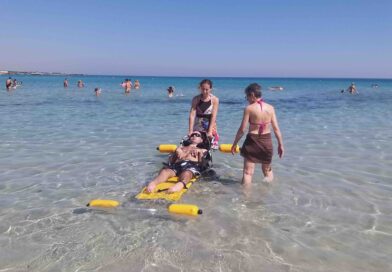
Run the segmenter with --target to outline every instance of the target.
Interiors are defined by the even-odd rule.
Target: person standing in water
[[[134,87],[135,89],[139,89],[140,87],[140,85],[139,80],[135,80],[134,83]]]
[[[68,82],[67,78],[65,78],[63,84],[64,88],[68,88]]]
[[[78,80],[77,86],[79,87],[77,88],[84,88],[84,84],[82,80]]]
[[[101,88],[96,88],[94,89],[95,95],[96,96],[100,96],[101,92]]]
[[[219,98],[211,94],[213,84],[211,80],[207,79],[203,79],[199,84],[199,89],[201,94],[196,96],[193,98],[189,116],[189,124],[188,135],[191,135],[193,131],[199,131],[206,132],[208,138],[212,139],[212,148],[217,150],[218,146],[219,136],[217,132],[217,127],[216,123],[217,115],[219,104]]]
[[[353,81],[351,84],[347,89],[347,91],[351,94],[356,94],[357,92],[356,86],[355,85]]]
[[[10,91],[13,83],[12,84],[12,79],[10,76],[6,81],[6,87],[7,91]]]
[[[173,97],[173,96],[175,89],[173,86],[169,86],[167,90],[168,94],[168,97]]]
[[[132,83],[130,79],[126,79],[125,86],[125,93],[128,94],[130,93],[132,87]]]
[[[246,98],[249,104],[244,110],[243,119],[235,137],[231,151],[233,155],[234,155],[237,144],[243,135],[249,122],[249,128],[247,136],[241,149],[241,154],[244,158],[244,162],[242,183],[245,185],[251,184],[256,162],[262,164],[262,171],[265,177],[263,181],[270,182],[273,180],[273,174],[271,166],[273,151],[270,123],[271,124],[278,143],[278,152],[280,159],[284,155],[284,150],[282,138],[274,108],[273,106],[264,102],[261,91],[261,86],[256,83],[252,83],[245,90]]]
[[[12,83],[12,88],[14,89],[18,88],[16,87],[19,86],[17,80],[18,79],[14,79]]]

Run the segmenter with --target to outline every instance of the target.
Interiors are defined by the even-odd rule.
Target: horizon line
[[[38,76],[107,76],[130,77],[160,77],[167,78],[171,77],[188,78],[245,78],[243,79],[250,78],[269,78],[292,79],[370,79],[391,80],[392,77],[389,78],[385,77],[360,77],[356,76],[350,77],[344,76],[340,77],[332,76],[211,76],[201,75],[203,76],[195,75],[188,76],[184,75],[141,75],[119,74],[100,74],[78,73],[51,72],[30,71],[10,70],[0,69],[0,71],[5,71],[10,72],[31,74],[32,73],[41,73],[44,75],[35,75]],[[0,76],[9,76],[8,72],[7,74],[0,74]]]

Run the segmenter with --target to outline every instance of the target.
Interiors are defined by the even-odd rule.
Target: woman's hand
[[[236,152],[236,150],[237,144],[233,144],[231,147],[231,152],[233,156]]]
[[[207,137],[211,139],[212,137],[213,139],[213,133],[211,132],[207,132]]]
[[[282,158],[284,154],[284,149],[283,145],[280,145],[279,143],[278,148],[278,154],[280,158]]]
[[[198,151],[196,149],[192,149],[190,152],[190,155],[195,158],[199,157],[198,156]]]
[[[181,148],[177,148],[176,153],[177,158],[181,160],[186,156],[186,154]]]

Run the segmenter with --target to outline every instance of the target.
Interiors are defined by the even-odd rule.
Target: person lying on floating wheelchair
[[[186,187],[187,183],[193,178],[200,176],[202,172],[211,167],[212,161],[210,152],[211,144],[208,139],[208,138],[204,132],[194,131],[188,139],[182,141],[181,146],[178,147],[169,159],[169,163],[164,166],[159,173],[147,186],[146,191],[150,193],[154,192],[155,187],[160,183],[164,182],[171,177],[178,176],[178,182],[168,189],[166,193],[171,193],[179,191]]]

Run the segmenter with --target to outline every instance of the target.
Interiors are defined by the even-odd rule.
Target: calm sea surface
[[[197,85],[201,78],[181,78],[139,77],[141,89],[125,96],[120,86],[124,77],[102,76],[69,77],[70,86],[66,91],[62,86],[63,77],[15,76],[24,85],[11,93],[5,91],[5,75],[0,77],[0,271],[297,271],[391,271],[392,233],[392,80],[355,80],[360,95],[341,94],[339,90],[347,88],[352,79],[277,79],[213,78],[214,92],[220,99],[218,126],[222,143],[231,143],[240,123],[245,102],[243,90],[249,83],[258,82],[263,86],[264,99],[275,106],[284,139],[286,155],[281,161],[275,154],[273,164],[276,180],[270,185],[262,183],[261,169],[257,169],[251,191],[245,191],[240,184],[242,169],[242,157],[214,152],[214,168],[220,177],[196,182],[180,202],[198,205],[205,213],[197,218],[167,214],[164,201],[137,202],[133,197],[159,170],[167,156],[157,153],[155,147],[162,143],[177,143],[186,132],[191,98],[198,93]],[[87,202],[95,197],[120,200],[124,205],[112,211],[84,209]],[[168,99],[166,89],[170,85],[176,86],[176,96]],[[285,86],[282,92],[268,92],[268,86]],[[95,87],[103,88],[102,95],[96,98],[92,92]],[[87,86],[83,89],[76,88],[77,79],[82,79]],[[379,88],[370,88],[373,83],[379,84]]]

